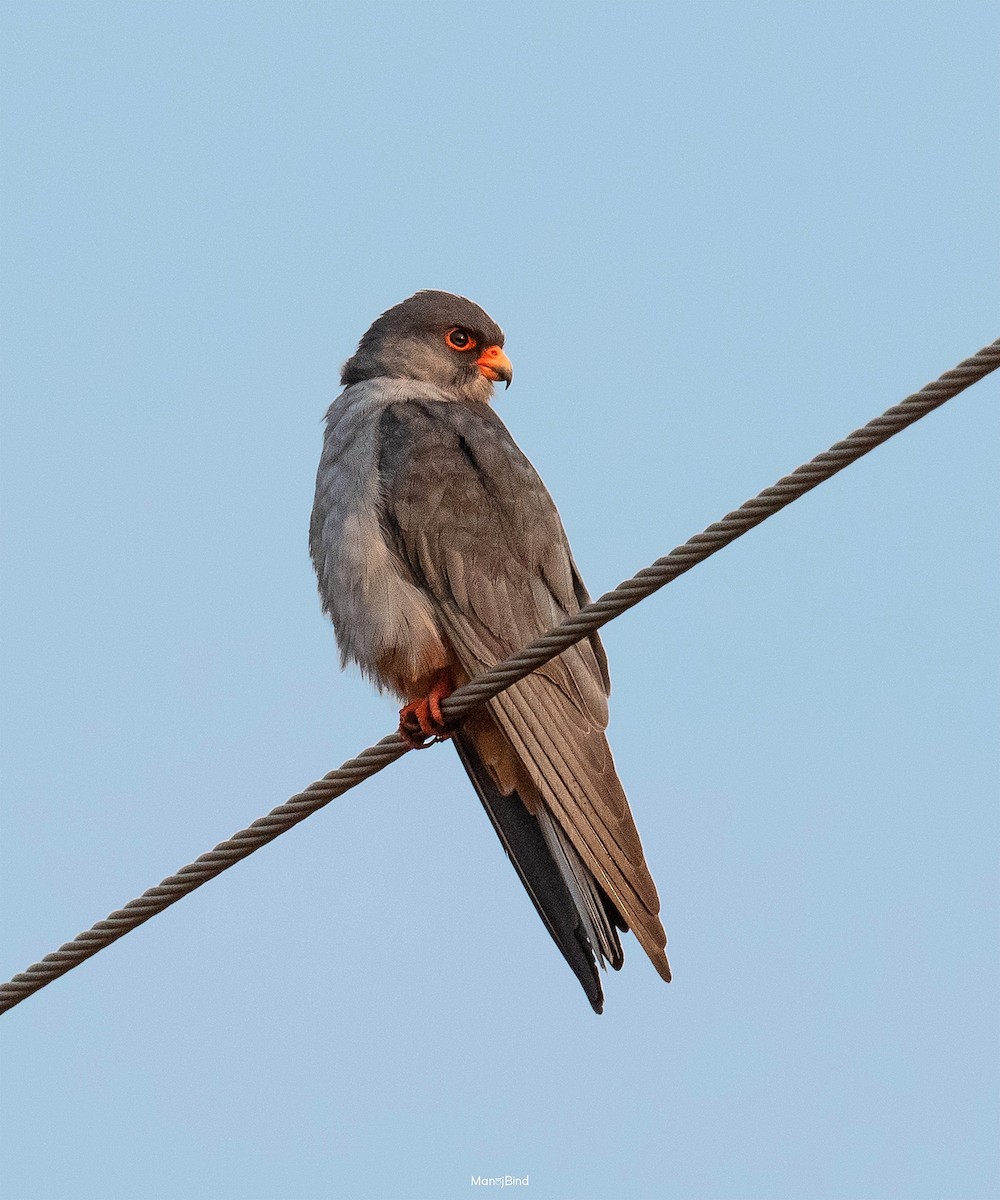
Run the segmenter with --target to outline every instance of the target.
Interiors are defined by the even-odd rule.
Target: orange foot
[[[421,749],[450,737],[454,727],[447,725],[440,705],[455,689],[449,672],[443,669],[435,676],[433,684],[427,695],[404,706],[400,711],[399,734],[412,749]]]

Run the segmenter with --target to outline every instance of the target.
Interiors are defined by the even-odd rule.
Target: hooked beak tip
[[[486,348],[476,361],[476,365],[483,376],[494,383],[504,380],[505,388],[510,386],[513,372],[510,360],[499,346],[494,345]]]

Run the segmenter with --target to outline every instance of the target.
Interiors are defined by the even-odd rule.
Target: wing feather
[[[423,402],[391,406],[386,415],[392,435],[392,451],[381,460],[383,501],[389,517],[381,523],[401,564],[429,595],[442,632],[465,671],[473,677],[535,638],[586,601],[587,594],[573,560],[558,513],[545,487],[498,417],[486,406]],[[670,979],[656,888],[645,863],[641,843],[606,740],[608,677],[604,651],[596,633],[488,703],[490,710],[551,817],[636,936],[662,976]],[[584,901],[590,894],[578,876]]]

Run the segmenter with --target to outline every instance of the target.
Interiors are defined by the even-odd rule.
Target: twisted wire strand
[[[441,706],[447,719],[455,721],[681,575],[897,433],[1000,367],[1000,338],[796,470],[580,610],[534,642],[455,691]],[[323,777],[107,917],[0,986],[0,1014],[8,1010],[222,872],[234,865],[408,752],[409,746],[394,732]]]

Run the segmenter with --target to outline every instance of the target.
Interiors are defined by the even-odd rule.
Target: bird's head
[[[495,382],[503,380],[508,387],[512,378],[512,365],[503,350],[504,332],[481,308],[466,298],[442,291],[423,290],[383,313],[362,337],[355,355],[344,364],[341,377],[343,386],[378,377],[417,380],[435,385],[457,400],[488,402]]]

